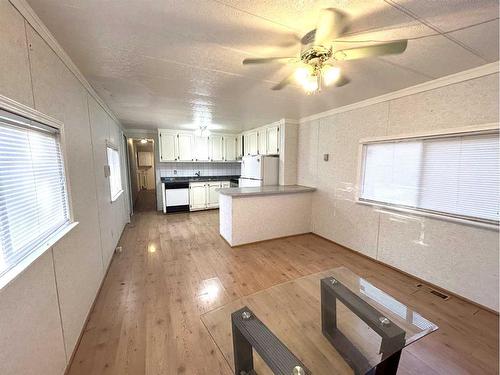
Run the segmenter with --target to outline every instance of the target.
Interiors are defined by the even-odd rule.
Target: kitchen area
[[[215,209],[219,207],[219,189],[285,184],[285,159],[287,154],[290,162],[293,145],[287,139],[296,139],[297,124],[287,124],[286,119],[237,134],[215,133],[203,128],[192,131],[169,129],[158,129],[158,160],[156,172],[161,182],[160,198],[162,210],[164,214]]]
[[[210,132],[203,128],[193,131],[183,131],[171,129],[158,129],[160,163],[157,170],[161,181],[161,201],[164,214],[219,209],[220,234],[231,246],[235,246],[270,239],[310,232],[311,212],[311,193],[316,189],[296,185],[297,125],[286,120],[280,121],[237,134],[221,134]]]

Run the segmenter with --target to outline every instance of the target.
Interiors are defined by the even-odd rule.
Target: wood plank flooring
[[[218,233],[218,211],[210,211],[169,215],[138,210],[131,224],[127,225],[120,241],[123,251],[115,256],[68,372],[72,375],[107,374],[125,375],[160,374],[231,374],[230,368],[200,319],[201,314],[241,297],[289,280],[342,265],[347,267],[421,313],[428,319],[439,325],[440,330],[403,350],[399,374],[498,374],[498,316],[454,297],[445,301],[430,293],[428,287],[417,287],[418,281],[312,234],[279,239],[231,249]]]

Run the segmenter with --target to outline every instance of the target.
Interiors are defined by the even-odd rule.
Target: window
[[[497,224],[499,220],[499,153],[498,130],[469,133],[372,142],[363,144],[362,182],[359,200],[363,202],[376,203],[411,209],[458,218]]]
[[[109,169],[109,180],[111,196],[111,202],[115,201],[119,197],[123,190],[122,189],[121,173],[120,164],[120,156],[118,150],[109,144],[107,147],[107,157]]]
[[[54,236],[70,224],[70,216],[65,174],[60,144],[60,135],[58,130],[35,121],[0,110],[0,279],[5,280],[4,276],[25,260],[48,244]]]

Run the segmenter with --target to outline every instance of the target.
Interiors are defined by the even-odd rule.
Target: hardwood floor
[[[200,319],[200,315],[240,297],[301,276],[344,265],[401,301],[409,305],[440,327],[439,331],[405,349],[400,364],[400,374],[498,374],[498,316],[457,298],[443,300],[430,293],[426,285],[419,287],[416,280],[312,234],[279,239],[231,249],[218,233],[218,211],[210,211],[169,215],[139,210],[125,230],[120,241],[123,252],[115,256],[68,372],[72,375],[81,374],[231,374],[230,368]]]

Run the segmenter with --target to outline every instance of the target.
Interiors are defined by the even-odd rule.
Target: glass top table
[[[293,280],[236,300],[222,307],[202,315],[201,319],[236,375],[249,374],[396,374],[401,350],[417,340],[438,329],[436,325],[345,267],[340,267]]]

